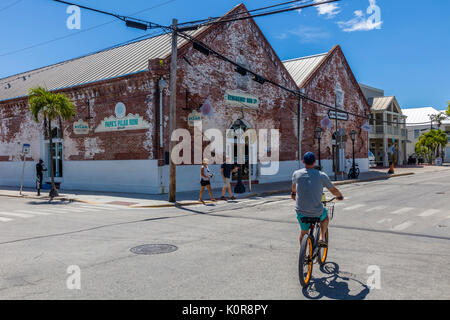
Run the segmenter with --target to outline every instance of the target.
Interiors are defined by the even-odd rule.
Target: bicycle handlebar
[[[336,197],[334,197],[331,199],[323,202],[326,203],[330,203],[334,201],[335,199],[336,201]]]

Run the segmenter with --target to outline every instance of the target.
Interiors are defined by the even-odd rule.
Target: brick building
[[[306,96],[329,106],[341,105],[339,109],[351,113],[368,117],[370,113],[370,107],[339,45],[337,45],[326,53],[284,61],[285,66],[296,82],[299,89],[303,90]],[[368,121],[364,118],[338,112],[338,130],[341,134],[342,138],[331,137],[336,130],[335,119],[335,112],[327,107],[321,106],[314,102],[303,99],[302,105],[301,148],[301,153],[308,151],[318,152],[318,142],[314,136],[314,130],[321,126],[324,130],[321,142],[321,154],[323,170],[332,176],[334,163],[338,172],[347,172],[351,165],[352,153],[352,142],[350,138],[350,132],[354,129],[357,133],[355,143],[355,159],[362,173],[369,170],[368,147],[368,132],[362,129],[363,125]],[[322,122],[328,116],[330,126],[326,127]],[[341,97],[341,102],[337,101],[337,97]]]
[[[42,135],[42,123],[36,123],[32,120],[26,95],[29,88],[43,86],[50,90],[67,94],[76,106],[76,116],[69,122],[55,123],[54,138],[56,181],[65,189],[118,191],[154,193],[168,192],[169,173],[166,154],[169,149],[169,91],[159,84],[162,79],[169,83],[171,43],[171,35],[162,35],[6,78],[0,80],[0,185],[19,185],[22,165],[20,152],[24,143],[31,144],[31,154],[26,158],[25,186],[35,186],[34,165],[41,157],[49,168],[49,141]],[[190,42],[180,39],[178,44],[177,127],[188,129],[193,135],[193,127],[189,126],[189,117],[201,113],[200,108],[207,104],[210,110],[209,116],[202,116],[203,129],[215,128],[223,132],[239,123],[243,128],[262,129],[280,129],[280,170],[276,176],[261,176],[258,164],[252,166],[252,179],[261,182],[289,180],[293,170],[298,169],[297,109],[300,100],[295,95],[274,86],[253,81],[251,76],[236,72],[235,67],[213,55],[208,56],[194,48]],[[290,89],[296,90],[296,84],[254,21],[250,19],[204,27],[191,34],[212,48],[263,76]],[[177,191],[190,190],[199,188],[199,165],[179,165],[177,169]],[[219,165],[213,165],[212,170],[217,174],[212,186],[221,185]],[[246,12],[245,6],[239,5],[228,13]],[[251,102],[236,104],[235,98]]]

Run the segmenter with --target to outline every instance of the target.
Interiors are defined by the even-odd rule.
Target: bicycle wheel
[[[319,248],[318,253],[318,259],[317,259],[320,265],[321,265],[325,264],[327,257],[328,252],[328,248]],[[326,241],[328,244],[329,242],[329,233],[328,235],[329,230],[328,229],[325,235]]]
[[[311,278],[313,266],[313,245],[311,237],[309,235],[305,235],[302,241],[300,250],[299,263],[299,276],[300,284],[304,287],[308,286]]]

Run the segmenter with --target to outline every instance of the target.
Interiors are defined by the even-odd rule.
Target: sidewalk
[[[136,208],[162,208],[166,207],[194,205],[199,204],[197,200],[199,195],[199,191],[177,192],[177,204],[169,203],[167,194],[155,195],[128,193],[96,192],[92,191],[80,191],[62,190],[59,197],[55,198],[56,201],[60,200],[80,202],[97,205],[115,205]],[[331,177],[336,186],[361,182],[381,180],[418,173],[434,172],[444,170],[450,170],[450,166],[435,167],[437,166],[410,166],[410,167],[395,168],[395,174],[391,175],[387,174],[389,168],[379,168],[373,169],[369,172],[361,174],[358,180],[348,180],[340,181],[340,175],[337,182]],[[238,200],[253,197],[262,196],[266,196],[274,194],[289,194],[291,189],[291,181],[253,185],[250,193],[246,184],[247,193],[235,195]],[[36,196],[36,191],[31,189],[26,189],[22,192],[23,196],[20,196],[18,188],[0,187],[0,196],[13,197],[18,197],[34,199],[49,200],[48,194],[48,190],[42,190],[40,197]],[[214,189],[213,191],[215,198],[220,198],[221,194],[221,189]],[[209,203],[209,196],[206,190],[203,198]]]

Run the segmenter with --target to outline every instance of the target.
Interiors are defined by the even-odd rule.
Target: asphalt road
[[[76,203],[50,203],[33,200],[0,197],[0,299],[450,299],[450,170],[444,172],[420,174],[383,181],[349,185],[340,187],[347,200],[336,205],[335,215],[330,227],[330,250],[327,264],[321,269],[314,264],[312,285],[306,290],[301,290],[298,279],[298,240],[299,228],[295,215],[293,202],[287,195],[256,198],[214,205],[159,209],[130,209],[117,206],[98,206]],[[178,251],[156,255],[136,255],[129,250],[143,244],[170,244],[178,247]],[[67,273],[69,266],[79,266],[81,289],[68,289],[67,282],[77,275]]]

